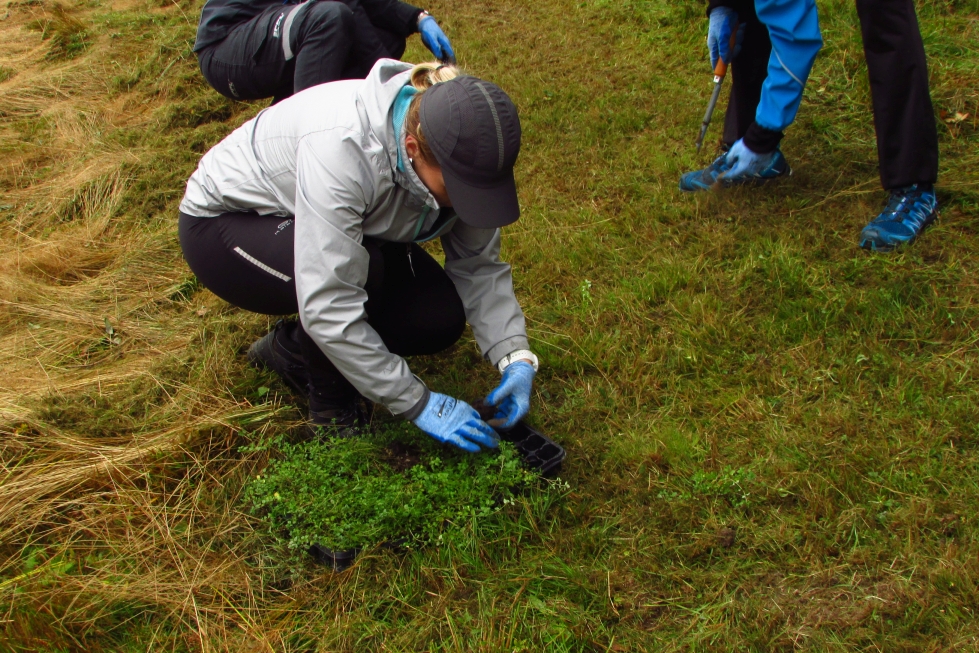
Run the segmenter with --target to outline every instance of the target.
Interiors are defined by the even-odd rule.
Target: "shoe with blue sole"
[[[719,186],[724,187],[730,187],[744,185],[761,185],[791,174],[791,170],[784,156],[779,149],[773,153],[772,160],[759,171],[740,175],[736,177],[729,177],[725,174],[730,168],[726,161],[727,154],[722,154],[709,166],[705,169],[686,173],[681,177],[679,184],[680,191],[691,192],[711,190]]]
[[[860,247],[873,251],[888,252],[902,245],[909,244],[915,240],[920,233],[937,219],[937,200],[932,185],[917,184],[892,191],[886,206],[881,213],[862,230],[860,237]]]

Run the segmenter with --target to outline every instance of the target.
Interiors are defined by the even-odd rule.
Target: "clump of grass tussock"
[[[46,526],[63,547],[29,546],[10,560],[25,562],[21,575],[12,579],[18,588],[17,617],[5,631],[10,639],[23,645],[39,644],[47,628],[34,617],[33,606],[49,605],[61,611],[66,620],[54,635],[58,642],[65,632],[84,634],[108,615],[117,615],[121,626],[148,609],[166,614],[173,629],[184,629],[245,646],[262,637],[256,625],[239,606],[255,605],[268,599],[266,588],[248,583],[249,575],[267,565],[260,546],[250,546],[254,526],[235,508],[238,498],[235,494],[202,490],[214,473],[229,480],[252,472],[251,466],[235,455],[236,441],[206,429],[202,434],[207,458],[164,437],[166,457],[153,452],[150,444],[135,456],[106,456],[102,480],[68,486],[74,499],[59,506],[58,518]],[[140,516],[134,521],[119,520],[122,515]],[[108,646],[112,636],[100,640],[98,646]],[[52,584],[57,584],[59,592],[51,593]]]
[[[89,46],[91,42],[91,36],[83,21],[73,15],[62,5],[54,2],[44,17],[37,19],[28,25],[28,29],[41,33],[42,39],[50,40],[50,48],[44,59],[51,61],[57,61],[75,58],[84,52]]]
[[[23,276],[39,278],[49,285],[71,284],[93,276],[118,256],[118,252],[113,252],[111,232],[113,214],[122,197],[125,183],[117,173],[82,184],[57,210],[55,216],[47,216],[45,222],[49,227],[52,221],[74,224],[44,239],[30,238],[16,238],[0,247],[0,255],[4,262],[0,267],[0,300],[16,301],[18,293],[30,292],[30,283]],[[21,234],[27,225],[20,223]]]

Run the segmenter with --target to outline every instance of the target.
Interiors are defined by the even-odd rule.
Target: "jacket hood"
[[[358,95],[369,120],[372,129],[378,137],[385,135],[389,135],[393,143],[393,135],[390,117],[392,106],[399,92],[409,81],[412,65],[392,59],[380,59],[375,64],[366,78]],[[382,139],[386,144],[388,139]]]
[[[404,134],[402,130],[400,142],[395,132],[392,121],[393,105],[402,88],[410,82],[410,72],[414,65],[391,59],[380,59],[375,64],[367,77],[358,95],[358,99],[366,114],[371,131],[384,148],[387,155],[393,178],[396,182],[433,208],[437,208],[438,204],[410,166],[406,165],[404,173],[397,170],[398,149],[404,147]]]

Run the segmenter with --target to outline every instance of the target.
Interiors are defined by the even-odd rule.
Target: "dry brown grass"
[[[224,362],[225,333],[203,333],[202,316],[225,308],[203,297],[171,299],[190,274],[176,260],[170,215],[149,215],[142,221],[121,209],[133,200],[133,170],[160,164],[159,152],[119,140],[119,133],[162,129],[160,114],[171,98],[165,83],[131,94],[119,93],[110,83],[122,67],[154,55],[102,32],[86,54],[74,59],[51,58],[51,35],[30,27],[55,20],[90,31],[95,10],[12,2],[0,27],[0,66],[14,73],[0,85],[0,186],[4,208],[0,254],[0,540],[8,556],[0,565],[0,601],[18,603],[6,637],[28,648],[57,632],[51,645],[84,646],[70,635],[103,617],[116,601],[142,605],[186,623],[203,641],[263,642],[254,608],[265,600],[238,557],[215,551],[215,545],[247,522],[235,507],[234,497],[205,496],[211,484],[241,473],[252,464],[235,455],[232,436],[243,423],[274,415],[276,405],[254,406],[231,397],[214,375],[223,371],[209,364],[195,366],[187,357],[189,343],[205,344],[203,356]],[[63,419],[82,401],[125,403],[134,390],[156,395],[114,431],[80,432]],[[46,547],[40,562],[23,574],[22,549],[34,542]],[[70,558],[83,573],[64,576],[51,570]],[[58,626],[39,627],[31,611],[50,612]],[[163,54],[191,72],[186,52]],[[202,438],[220,440],[202,448],[186,446]],[[57,415],[42,407],[69,402]],[[158,8],[141,6],[144,15],[162,14]],[[59,577],[58,592],[50,592],[52,574]],[[193,376],[204,368],[209,378]]]

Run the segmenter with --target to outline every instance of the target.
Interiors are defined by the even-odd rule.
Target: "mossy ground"
[[[16,651],[365,651],[976,650],[977,532],[979,257],[979,7],[974,0],[918,1],[941,139],[940,222],[910,249],[883,257],[856,249],[857,233],[881,207],[869,95],[855,9],[851,0],[818,1],[826,47],[818,59],[797,121],[783,143],[794,176],[768,188],[685,197],[675,188],[680,173],[709,162],[692,151],[711,80],[705,58],[703,3],[694,0],[437,2],[427,7],[443,24],[465,67],[504,86],[520,108],[525,137],[517,172],[524,217],[503,236],[534,347],[542,359],[532,420],[569,450],[563,474],[572,491],[560,500],[528,496],[452,545],[401,553],[378,548],[340,576],[312,565],[286,574],[241,501],[243,488],[268,462],[262,452],[242,453],[242,430],[271,438],[295,426],[302,414],[284,388],[246,366],[243,349],[270,326],[267,319],[232,309],[196,285],[182,261],[175,234],[176,206],[199,156],[261,107],[229,102],[204,86],[191,49],[200,3],[177,0],[93,0],[57,7],[46,0],[18,0],[3,9],[0,63],[0,424],[0,648]],[[467,336],[452,352],[411,362],[432,387],[464,397],[481,397],[496,379]],[[58,23],[61,41],[35,28]],[[407,59],[427,58],[414,38]]]

